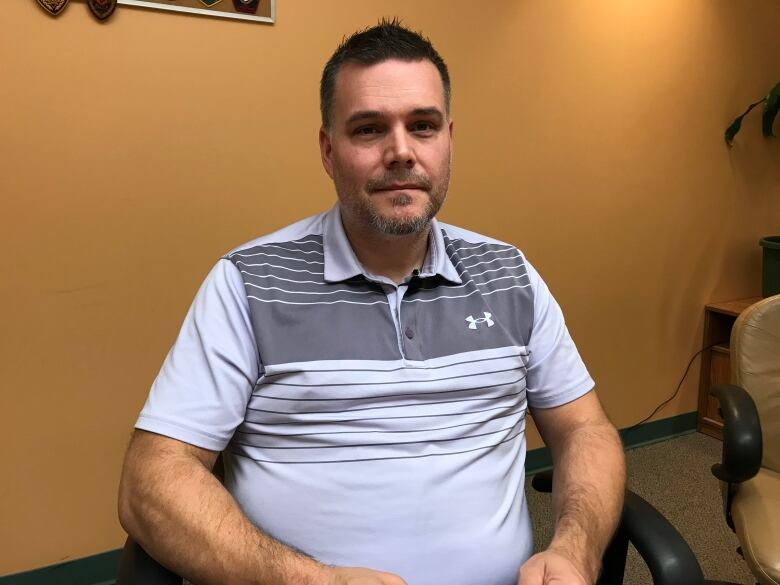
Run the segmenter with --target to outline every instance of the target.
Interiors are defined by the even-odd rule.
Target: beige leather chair
[[[712,393],[719,397],[724,424],[723,462],[713,466],[713,473],[724,482],[724,500],[727,523],[737,534],[744,557],[752,573],[762,585],[780,585],[780,294],[755,303],[741,314],[732,329],[730,349],[733,386],[715,386]]]

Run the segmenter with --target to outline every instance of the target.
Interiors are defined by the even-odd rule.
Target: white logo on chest
[[[486,323],[488,328],[494,326],[494,322],[492,319],[492,314],[487,312],[483,312],[484,317],[475,319],[471,314],[464,320],[469,323],[468,328],[471,329],[477,329],[479,323]]]

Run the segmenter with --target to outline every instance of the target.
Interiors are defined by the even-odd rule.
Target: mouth
[[[416,190],[425,190],[421,185],[408,183],[403,183],[401,184],[393,184],[382,186],[376,189],[376,191],[393,191]]]

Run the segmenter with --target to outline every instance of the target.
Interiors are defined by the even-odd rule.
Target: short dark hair
[[[323,126],[327,129],[330,125],[330,114],[334,96],[336,76],[343,64],[351,62],[369,66],[391,59],[407,61],[429,60],[435,65],[443,82],[445,107],[448,114],[450,109],[451,88],[449,74],[445,62],[426,37],[403,26],[397,17],[391,20],[383,19],[376,25],[357,32],[344,39],[324,67],[320,85],[320,107]]]

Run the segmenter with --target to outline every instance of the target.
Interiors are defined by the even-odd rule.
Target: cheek
[[[443,177],[449,173],[451,162],[451,149],[447,148],[442,148],[434,156],[429,159],[431,163],[429,167],[432,173],[439,177]]]
[[[427,149],[424,150],[424,158],[436,166],[440,166],[445,164],[450,161],[452,149],[450,141],[444,137],[440,137],[435,144],[429,144]]]
[[[359,182],[367,179],[371,177],[374,165],[372,158],[365,153],[357,150],[339,153],[338,157],[334,159],[335,166],[338,170],[340,175],[349,180],[355,182]]]

